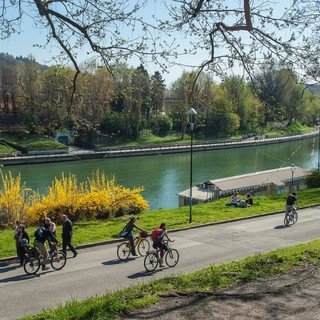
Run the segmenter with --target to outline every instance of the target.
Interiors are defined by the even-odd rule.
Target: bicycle
[[[147,272],[148,271],[154,271],[160,263],[160,248],[156,248],[155,250],[152,250],[148,252],[144,260],[144,266]],[[179,253],[176,249],[172,249],[169,245],[169,241],[165,239],[165,243],[166,243],[168,247],[168,251],[166,251],[164,258],[164,260],[168,267],[173,267],[178,263],[179,259]]]
[[[148,240],[146,239],[148,235],[146,232],[139,232],[139,236],[135,237],[134,244],[135,247],[140,256],[145,256],[146,254],[150,249],[150,244]],[[130,241],[126,241],[124,242],[123,242],[117,246],[117,256],[119,260],[124,261],[128,259],[130,254],[132,251],[131,245]]]
[[[290,222],[293,224],[295,224],[296,223],[298,219],[298,215],[297,210],[296,208],[292,207],[292,211],[291,209],[290,212],[285,214],[284,221],[284,226],[289,226]]]
[[[27,253],[25,254],[25,258],[26,258],[23,266],[26,273],[30,275],[33,275],[37,273],[42,265],[43,256],[42,258],[42,256],[36,247],[28,248],[30,247],[26,248]],[[52,249],[49,251],[52,251],[52,255],[49,258],[50,263],[52,268],[55,270],[60,270],[65,266],[67,259],[66,260],[66,255],[61,251],[59,251],[56,244],[52,244]]]

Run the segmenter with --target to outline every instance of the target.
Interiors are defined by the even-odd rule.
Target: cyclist
[[[292,192],[286,199],[286,206],[285,215],[289,214],[289,213],[294,211],[295,210],[294,205],[296,203],[298,207],[299,207],[299,206],[296,196],[296,192]]]
[[[48,253],[44,243],[47,241],[52,242],[57,244],[58,242],[57,238],[54,235],[49,229],[45,229],[44,227],[40,227],[35,231],[34,236],[35,236],[34,245],[39,251],[42,255],[43,257],[42,266],[42,270],[48,270],[50,266],[46,266],[48,259]]]
[[[140,231],[141,232],[145,232],[144,230],[139,227],[135,224],[136,220],[135,216],[134,218],[133,216],[126,225],[121,232],[121,236],[127,239],[129,239],[131,247],[131,252],[132,256],[137,256],[135,249],[134,241],[134,237],[132,233],[133,229],[136,229]]]
[[[169,238],[166,228],[166,224],[165,223],[161,223],[160,227],[156,228],[153,232],[152,235],[153,244],[153,248],[157,249],[158,247],[160,250],[160,267],[164,267],[163,260],[165,251],[168,251],[168,247],[164,239],[165,237],[168,241],[172,242],[175,241]]]

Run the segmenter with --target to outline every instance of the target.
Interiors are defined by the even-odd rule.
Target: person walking
[[[51,231],[56,238],[56,224],[53,222],[52,222],[50,218],[46,217],[44,220],[44,225],[45,229],[47,229]],[[51,242],[49,240],[49,248],[50,246],[49,256],[51,257],[54,252],[54,249]]]
[[[50,218],[46,217],[44,220],[44,226],[47,230],[48,228],[56,237],[56,225],[53,221],[52,222]]]
[[[18,249],[19,243],[19,236],[18,238],[19,230],[19,226],[21,225],[21,221],[17,219],[16,224],[14,228],[14,238],[16,245],[16,252],[18,260],[19,258],[19,247]]]
[[[62,229],[62,249],[63,253],[67,256],[66,250],[67,246],[73,254],[73,257],[75,257],[79,254],[78,253],[72,244],[73,228],[72,222],[71,221],[66,215],[62,215],[62,220],[63,224]]]
[[[18,255],[20,263],[19,267],[22,267],[25,257],[26,250],[25,249],[21,242],[22,239],[26,239],[29,244],[30,239],[25,226],[24,224],[20,224],[18,228],[18,232],[16,235],[16,241],[18,241],[17,247]]]

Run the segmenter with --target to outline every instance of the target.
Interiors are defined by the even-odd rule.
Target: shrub
[[[130,214],[140,213],[148,208],[148,203],[140,194],[143,188],[137,188],[130,190],[116,184],[114,177],[110,180],[102,173],[97,171],[84,183],[78,183],[76,176],[72,173],[66,178],[63,173],[61,179],[55,179],[45,195],[41,196],[37,193],[31,193],[30,189],[21,187],[21,182],[20,175],[14,179],[9,173],[9,176],[2,176],[3,184],[3,188],[0,192],[0,214],[2,226],[6,226],[14,224],[15,220],[23,220],[26,225],[34,225],[44,220],[45,217],[49,217],[54,221],[59,221],[62,214],[66,214],[73,220],[100,218],[105,219]]]
[[[308,188],[315,188],[320,187],[320,172],[317,170],[313,170],[315,171],[312,171],[311,175],[310,175],[307,177],[306,182]]]

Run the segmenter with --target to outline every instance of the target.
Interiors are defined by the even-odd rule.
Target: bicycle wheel
[[[53,255],[50,260],[50,261],[52,268],[56,270],[60,270],[65,266],[66,262],[67,261],[66,256],[63,252],[59,251],[56,252],[55,251]]]
[[[154,252],[149,252],[146,256],[144,260],[144,266],[147,271],[153,271],[157,268],[158,264],[159,263],[157,254]]]
[[[131,252],[131,247],[129,242],[124,242],[119,245],[118,246],[117,251],[117,255],[119,259],[123,261],[123,260],[127,260]]]
[[[150,249],[150,244],[148,240],[146,239],[141,239],[141,240],[138,245],[138,251],[141,256],[145,256]]]
[[[293,212],[292,217],[292,222],[294,225],[297,221],[298,220],[298,216],[297,212]]]
[[[177,250],[175,249],[169,249],[166,254],[165,256],[165,260],[166,264],[170,267],[173,267],[178,263],[179,259],[179,254]]]
[[[31,257],[27,259],[24,264],[24,269],[26,273],[30,275],[35,275],[33,274],[37,273],[40,268],[41,264],[40,262],[40,258],[32,257]]]
[[[285,227],[289,226],[290,221],[289,218],[289,214],[286,214],[284,218],[284,226],[287,226]]]

